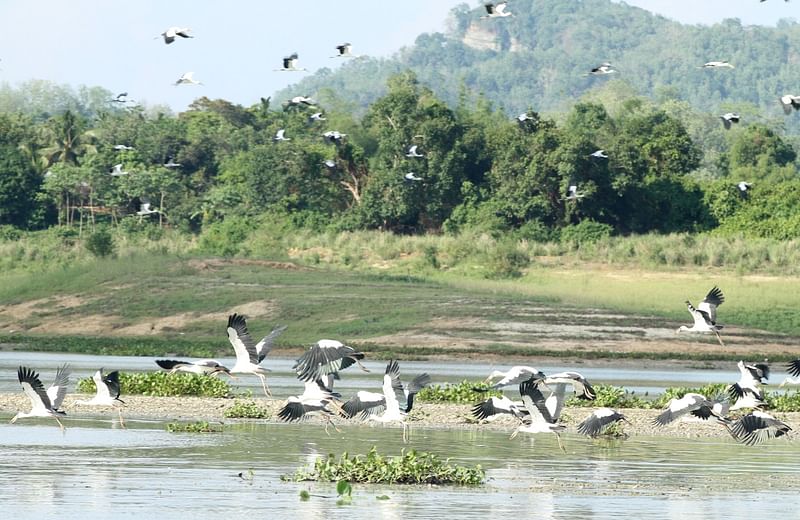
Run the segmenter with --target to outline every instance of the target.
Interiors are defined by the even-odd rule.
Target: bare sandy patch
[[[65,295],[55,297],[45,298],[14,304],[0,306],[0,315],[15,321],[29,319],[32,315],[46,312],[55,312],[66,309],[78,307],[89,301],[89,299],[72,295]]]
[[[189,267],[199,270],[213,270],[232,265],[236,265],[259,266],[280,269],[294,270],[307,269],[292,262],[282,262],[262,260],[250,259],[194,259],[188,261]]]

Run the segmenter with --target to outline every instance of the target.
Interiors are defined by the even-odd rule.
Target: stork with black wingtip
[[[31,403],[31,412],[18,412],[9,422],[14,423],[19,419],[37,417],[54,417],[63,433],[66,429],[58,418],[67,415],[60,407],[66,394],[70,372],[67,364],[57,368],[56,377],[50,386],[46,391],[40,379],[38,374],[28,367],[20,366],[18,370],[18,380],[22,387],[23,391],[28,397]]]

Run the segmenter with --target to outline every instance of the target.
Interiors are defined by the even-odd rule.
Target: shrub
[[[519,278],[522,274],[521,270],[530,265],[530,258],[527,252],[520,249],[515,241],[507,240],[497,244],[496,248],[490,252],[489,258],[487,263],[488,275],[491,278]]]
[[[342,481],[362,483],[414,484],[444,484],[477,485],[485,482],[485,472],[480,465],[469,467],[450,464],[449,459],[443,461],[434,454],[426,452],[418,452],[414,450],[402,451],[399,457],[385,457],[378,454],[374,446],[365,457],[357,456],[349,459],[347,451],[337,460],[333,454],[318,458],[310,471],[298,470],[294,476],[282,476],[283,480],[305,481],[310,480],[329,482],[338,482]]]
[[[113,236],[105,227],[96,229],[86,240],[85,245],[86,249],[96,257],[103,258],[111,255],[115,252],[116,246]]]
[[[229,418],[238,418],[261,419],[270,417],[269,411],[265,408],[252,401],[244,401],[236,400],[233,405],[224,411],[224,417]]]
[[[230,393],[230,387],[228,383],[215,377],[190,374],[170,374],[166,372],[149,372],[147,373],[120,373],[121,394],[135,394],[164,397],[183,396],[216,397],[227,397]],[[80,379],[77,386],[78,393],[95,393],[95,383],[91,378]]]
[[[617,386],[600,384],[594,386],[596,397],[594,400],[583,400],[573,397],[567,403],[568,406],[582,407],[600,407],[623,408],[649,408],[653,407],[653,402],[647,399],[637,396],[633,392]]]
[[[709,384],[699,388],[675,387],[667,388],[663,394],[658,399],[653,402],[653,407],[657,408],[661,408],[665,407],[669,400],[674,398],[679,399],[689,393],[697,393],[703,395],[709,399],[713,399],[727,396],[727,389],[728,385],[724,383]]]
[[[612,226],[590,220],[584,220],[577,224],[565,226],[561,231],[560,237],[562,242],[567,243],[574,243],[578,244],[598,242],[602,239],[607,238],[611,235],[613,230]]]
[[[212,224],[205,229],[201,237],[199,244],[199,248],[203,251],[217,255],[229,257],[237,254],[240,250],[240,246],[247,238],[254,226],[250,219],[242,217],[228,217],[223,221]]]

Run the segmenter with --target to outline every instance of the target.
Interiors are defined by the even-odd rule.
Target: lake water
[[[757,447],[742,446],[729,439],[631,438],[625,441],[598,441],[570,434],[564,436],[566,453],[559,450],[552,434],[522,435],[511,441],[507,433],[413,428],[410,444],[402,445],[400,428],[343,426],[342,433],[325,434],[320,424],[291,425],[255,423],[226,425],[224,432],[213,434],[166,433],[163,423],[129,421],[128,430],[113,429],[111,421],[73,420],[64,435],[49,421],[30,420],[11,425],[6,417],[0,417],[0,498],[3,519],[79,518],[83,520],[137,517],[141,519],[214,518],[387,519],[476,518],[601,519],[610,518],[685,519],[702,518],[748,519],[757,517],[796,518],[800,470],[800,451],[792,441],[776,441]],[[375,444],[382,454],[398,454],[403,447],[431,451],[458,463],[480,464],[487,469],[488,482],[481,487],[354,485],[352,505],[336,506],[335,484],[281,482],[280,477],[310,463],[317,456],[332,452],[364,453]],[[301,489],[317,495],[304,502],[298,497]],[[252,471],[251,481],[237,476]],[[376,500],[378,495],[389,495],[389,500]]]
[[[733,383],[740,377],[735,363],[730,362],[730,370],[618,368],[611,366],[598,367],[587,361],[583,364],[566,366],[561,364],[543,365],[536,367],[549,374],[572,369],[581,373],[594,384],[611,384],[624,387],[639,394],[659,395],[667,387],[687,386],[696,387],[711,383]],[[150,371],[159,370],[152,357],[110,356],[52,353],[35,353],[4,351],[0,353],[0,392],[19,392],[19,384],[17,380],[17,367],[21,365],[32,367],[40,373],[43,382],[47,387],[54,376],[56,367],[64,363],[69,363],[73,372],[73,383],[77,378],[90,377],[97,369],[129,371]],[[430,373],[433,383],[457,382],[464,379],[475,380],[483,379],[494,369],[506,370],[511,367],[477,362],[468,363],[432,361],[400,361],[401,374],[405,380],[424,372]],[[273,372],[267,377],[270,389],[275,397],[282,398],[302,392],[302,388],[291,369],[295,359],[269,356],[262,364]],[[387,362],[367,360],[364,364],[371,372],[365,373],[353,367],[342,373],[342,379],[336,383],[336,389],[346,396],[358,390],[378,390]],[[250,389],[256,396],[262,393],[258,378],[249,376],[242,376],[231,382],[232,386],[241,390]],[[772,382],[779,383],[786,376],[779,367],[774,367]],[[220,362],[229,367],[233,366],[234,358],[217,358]]]

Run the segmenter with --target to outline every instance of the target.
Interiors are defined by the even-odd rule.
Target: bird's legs
[[[126,429],[125,423],[121,412],[121,409],[118,408],[117,410],[118,410],[120,425],[123,429]]]
[[[64,426],[58,418],[59,417],[54,416],[54,418],[58,424],[63,435],[64,432],[65,434],[65,428]]]
[[[401,421],[401,423],[403,430],[403,442],[407,444],[409,440],[409,436],[410,432],[408,430],[409,427],[405,421]]]
[[[271,398],[271,392],[270,392],[266,383],[266,378],[265,376],[261,374],[257,374],[260,379],[262,383],[262,386],[266,396]]]
[[[714,332],[719,343],[724,349],[725,347],[725,346],[718,331],[716,330],[714,330]]]
[[[360,367],[362,371],[366,372],[370,372],[370,370],[365,367],[365,366],[361,364],[359,360],[356,360],[356,364]]]
[[[512,440],[519,434],[520,428],[523,426],[521,425],[515,429],[512,433],[510,437],[510,440]]]
[[[328,431],[328,426],[332,426],[336,431],[338,433],[342,433],[341,431],[335,424],[329,416],[325,415],[326,422],[325,426],[325,430],[326,434],[330,435]]]
[[[554,434],[556,437],[559,447],[563,453],[567,453],[566,452],[565,448],[561,440],[559,433],[555,432],[554,433]]]

